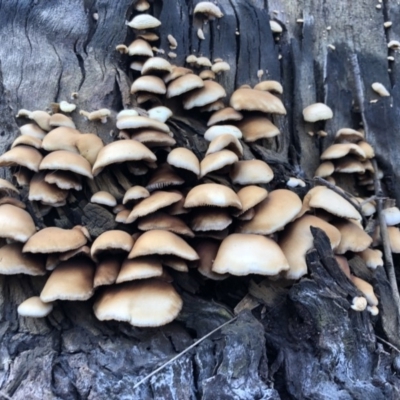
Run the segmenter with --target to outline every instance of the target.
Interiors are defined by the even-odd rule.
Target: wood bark
[[[377,342],[376,334],[400,348],[399,323],[384,268],[378,268],[373,274],[356,258],[351,264],[358,274],[373,283],[381,302],[380,315],[373,318],[367,312],[357,313],[350,309],[351,299],[359,292],[338,271],[326,238],[320,231],[314,231],[316,249],[307,254],[310,276],[288,287],[255,278],[233,278],[219,283],[207,282],[195,274],[175,275],[175,282],[184,299],[184,308],[177,321],[159,329],[138,329],[122,323],[96,321],[92,311],[92,302],[60,302],[48,318],[38,320],[18,317],[16,307],[26,298],[40,293],[45,278],[0,277],[0,398],[25,399],[205,399],[274,399],[341,399],[396,399],[400,398],[399,354],[392,348]],[[246,147],[246,158],[261,157],[273,167],[275,174],[274,187],[283,187],[288,177],[295,176],[309,181],[319,162],[319,153],[332,143],[336,131],[342,127],[357,127],[363,122],[367,139],[374,146],[388,195],[400,201],[400,128],[399,53],[386,48],[388,40],[400,40],[400,9],[396,1],[377,1],[257,0],[218,0],[225,17],[206,23],[193,16],[194,1],[190,0],[165,0],[152,3],[151,13],[162,21],[159,47],[168,53],[167,35],[172,34],[178,42],[176,65],[183,65],[187,55],[194,53],[212,58],[221,57],[230,64],[231,70],[217,78],[230,95],[238,85],[258,83],[257,70],[264,70],[264,78],[281,81],[284,88],[283,100],[289,114],[273,118],[282,133],[276,140]],[[36,0],[1,0],[0,5],[0,152],[5,152],[18,134],[19,121],[14,117],[19,108],[46,110],[53,101],[69,100],[72,92],[78,92],[77,107],[89,111],[106,107],[114,113],[133,104],[128,90],[133,76],[128,67],[129,60],[114,50],[117,43],[129,44],[135,36],[125,24],[134,14],[131,0],[75,0],[52,2]],[[59,226],[86,225],[94,236],[115,226],[112,215],[102,208],[86,203],[92,187],[69,206],[52,215],[52,222]],[[243,311],[237,319],[134,391],[133,385],[157,367],[233,316],[233,308],[248,293],[261,304],[254,312]],[[202,138],[206,121],[199,113],[172,118],[170,125],[179,143],[189,144],[198,154],[204,154],[205,146]],[[301,113],[304,107],[316,101],[326,102],[333,110],[335,118],[319,126],[329,134],[324,140],[306,133],[315,128],[304,124]],[[97,133],[108,143],[116,134],[114,117],[105,124],[90,123],[74,112],[73,117],[79,131]],[[115,175],[100,183],[120,197],[124,183]],[[380,82],[391,91],[391,97],[381,98],[370,89],[372,82]],[[280,22],[284,30],[277,41],[268,25],[270,17]],[[201,26],[207,39],[199,40],[196,33]],[[393,21],[392,28],[385,30],[382,23],[387,20]],[[389,54],[395,58],[394,62],[386,60]]]

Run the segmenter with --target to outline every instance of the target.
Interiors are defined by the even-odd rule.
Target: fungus
[[[161,22],[156,18],[148,14],[142,14],[135,16],[131,21],[127,23],[128,26],[136,30],[143,30],[156,28],[160,26]]]
[[[20,304],[17,309],[18,314],[24,317],[41,318],[45,317],[50,314],[53,309],[53,303],[44,303],[38,296],[34,296],[29,298]]]
[[[371,86],[374,91],[382,97],[386,97],[390,96],[390,94],[383,84],[378,82],[376,82],[371,85]]]
[[[290,269],[285,256],[279,246],[271,239],[259,235],[243,234],[232,234],[223,240],[218,250],[218,252],[212,267],[212,271],[219,274],[228,273],[239,276],[251,274],[270,275],[277,275],[281,272]]]
[[[244,88],[240,88],[235,91],[232,95],[230,101],[230,106],[234,108],[235,110],[240,111],[244,110],[249,111],[258,111],[266,113],[274,113],[279,114],[286,115],[286,110],[281,100],[267,91],[263,91],[252,89]]]
[[[333,118],[333,113],[330,107],[322,103],[316,103],[306,107],[303,111],[303,117],[306,122],[312,122],[310,123],[316,122],[322,120],[327,120]]]
[[[172,285],[164,281],[154,279],[144,280],[145,281],[124,283],[120,285],[108,288],[103,291],[94,305],[94,313],[99,320],[115,320],[127,322],[134,326],[143,327],[157,327],[168,323],[175,319],[179,313],[182,307],[182,300],[174,289]]]

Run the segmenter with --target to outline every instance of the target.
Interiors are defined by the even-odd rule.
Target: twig
[[[394,268],[394,264],[391,250],[389,237],[386,222],[382,210],[383,210],[382,197],[383,194],[380,181],[378,175],[378,168],[376,160],[372,159],[371,161],[374,169],[374,180],[375,194],[377,197],[377,213],[380,226],[380,234],[382,241],[385,260],[385,266],[386,272],[388,276],[394,301],[396,305],[397,311],[398,320],[400,323],[400,297]]]
[[[361,207],[360,205],[353,200],[351,196],[344,191],[340,189],[335,185],[331,183],[320,177],[314,177],[314,180],[319,183],[322,184],[332,190],[339,195],[349,202],[359,213],[363,219],[363,222],[365,222]]]
[[[376,339],[384,343],[399,353],[400,353],[400,350],[392,344],[389,342],[380,337],[375,334]]]
[[[219,330],[237,319],[239,317],[233,317],[233,318],[224,323],[213,330],[195,342],[190,346],[181,352],[152,372],[146,376],[133,386],[134,390],[150,378],[162,370],[167,366],[175,361],[192,349],[207,338]]]

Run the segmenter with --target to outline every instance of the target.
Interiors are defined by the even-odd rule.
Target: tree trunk
[[[378,318],[351,310],[351,300],[358,292],[337,270],[327,239],[321,232],[315,231],[315,249],[308,254],[309,276],[290,286],[282,287],[270,281],[253,278],[231,278],[220,283],[206,282],[196,274],[174,275],[175,282],[184,300],[184,308],[177,321],[159,329],[138,329],[123,323],[97,321],[92,312],[93,302],[60,302],[47,319],[18,318],[17,305],[30,296],[39,294],[45,278],[1,277],[0,314],[0,398],[34,399],[238,399],[316,399],[399,399],[399,351],[377,342],[376,334],[400,348],[399,323],[385,270],[379,267],[373,274],[355,259],[352,265],[360,275],[373,283],[381,304]],[[310,179],[319,163],[320,152],[332,143],[336,131],[343,127],[356,127],[363,122],[367,140],[373,145],[389,196],[400,201],[400,104],[398,52],[388,51],[387,41],[400,39],[400,12],[397,3],[390,0],[380,3],[372,0],[357,2],[347,0],[324,2],[305,0],[218,0],[224,18],[203,24],[193,16],[194,2],[190,0],[154,0],[150,12],[161,20],[159,48],[169,52],[167,34],[173,35],[178,43],[174,64],[183,66],[186,56],[193,53],[227,61],[232,69],[217,78],[229,95],[240,85],[258,83],[257,71],[264,70],[264,78],[282,82],[287,116],[275,116],[273,122],[281,129],[281,135],[267,143],[246,147],[246,158],[261,157],[274,168],[276,188],[292,176]],[[4,152],[19,133],[16,113],[21,108],[31,110],[48,108],[51,103],[70,99],[71,93],[78,92],[77,109],[90,110],[109,108],[114,113],[131,105],[129,60],[114,50],[117,43],[129,44],[135,35],[124,23],[133,16],[132,0],[74,0],[54,2],[35,0],[2,0],[0,4],[0,79],[0,152]],[[63,207],[53,221],[57,226],[87,225],[93,236],[115,226],[112,215],[100,207],[95,207],[78,197],[68,208]],[[262,305],[254,310],[241,312],[238,318],[133,391],[135,383],[198,339],[234,316],[232,310],[246,295]],[[169,124],[179,142],[187,142],[199,155],[206,149],[202,138],[206,120],[194,113],[193,119],[177,115]],[[329,135],[323,139],[306,134],[313,128],[302,121],[302,109],[317,100],[333,108],[334,118],[321,126]],[[98,133],[106,143],[116,136],[115,117],[104,124],[90,123],[74,111],[72,115],[79,131]],[[371,89],[372,82],[380,82],[392,92],[390,97],[379,98]],[[270,17],[280,22],[284,29],[278,42],[270,30]],[[114,178],[102,183],[120,197],[123,183]],[[387,31],[382,25],[387,19],[394,23]],[[203,28],[205,40],[199,40],[196,31]],[[395,58],[394,63],[387,60],[388,54]]]

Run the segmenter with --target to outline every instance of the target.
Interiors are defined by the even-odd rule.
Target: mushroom
[[[168,323],[175,319],[179,313],[182,307],[182,300],[169,282],[153,279],[136,282],[129,282],[116,286],[107,288],[103,291],[94,305],[94,313],[99,320],[115,320],[127,322],[134,326],[143,327],[154,327],[163,325]]]
[[[197,3],[194,9],[193,13],[196,14],[204,14],[206,17],[211,19],[215,17],[215,18],[219,18],[223,17],[223,13],[221,11],[218,6],[211,2],[206,1],[202,1],[202,2]]]
[[[259,235],[245,234],[232,234],[222,241],[212,267],[212,271],[219,274],[228,273],[241,276],[250,274],[271,275],[277,275],[281,272],[290,269],[285,256],[279,246],[271,239]]]
[[[36,230],[34,222],[32,218],[28,212],[20,208],[10,204],[4,204],[0,206],[0,237],[24,243],[27,242],[30,237],[35,234]]]
[[[128,26],[136,30],[143,30],[156,28],[160,26],[161,22],[156,18],[148,14],[142,14],[135,16],[131,21],[127,23]]]
[[[321,120],[325,120],[333,118],[333,113],[330,107],[329,107],[323,103],[315,103],[311,105],[310,105],[303,110],[303,117],[306,122],[316,122]]]
[[[240,88],[235,91],[232,95],[230,101],[230,106],[234,108],[235,110],[240,111],[244,110],[249,111],[257,111],[267,113],[274,113],[279,114],[286,115],[286,110],[281,100],[277,97],[266,91],[262,91],[253,89],[245,88]]]
[[[44,303],[38,296],[34,296],[29,298],[20,304],[17,309],[18,314],[24,317],[41,318],[45,317],[50,314],[53,309],[53,303]]]

